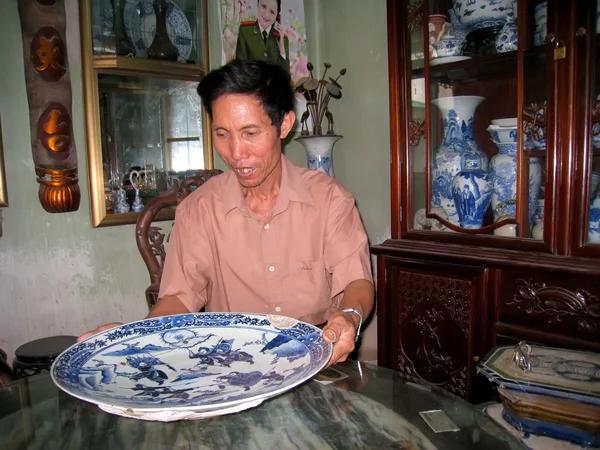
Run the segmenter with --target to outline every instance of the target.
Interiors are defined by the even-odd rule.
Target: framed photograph
[[[222,59],[224,64],[234,59],[259,60],[279,65],[288,71],[294,84],[303,77],[308,75],[306,48],[306,35],[303,0],[219,0],[219,20],[222,33]]]

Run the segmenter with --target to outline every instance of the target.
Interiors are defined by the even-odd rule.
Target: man
[[[256,21],[252,21],[242,22],[239,27],[236,48],[236,59],[247,60],[257,60],[279,65],[290,74],[289,49],[289,41],[280,22],[281,0],[258,0]]]
[[[352,196],[334,179],[322,173],[295,166],[282,155],[281,142],[294,126],[293,95],[289,75],[280,67],[262,62],[236,60],[208,74],[199,85],[198,91],[211,118],[214,146],[231,170],[210,180],[191,194],[178,206],[162,276],[158,302],[147,317],[194,312],[204,307],[209,311],[246,312],[285,315],[316,325],[324,325],[323,338],[334,344],[331,364],[343,361],[352,350],[363,317],[367,317],[373,306],[373,289],[367,238]],[[80,339],[115,325],[109,324],[84,335]]]

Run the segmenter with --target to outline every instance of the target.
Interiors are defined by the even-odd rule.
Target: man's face
[[[259,186],[270,176],[281,160],[281,139],[285,138],[291,129],[295,119],[294,112],[288,113],[284,119],[279,133],[276,128],[256,97],[242,94],[227,94],[218,98],[213,104],[213,112],[212,129],[214,145],[218,153],[235,173],[240,184],[245,188],[251,188]]]
[[[278,7],[277,0],[258,0],[258,20],[263,29],[266,29],[275,22],[277,15]]]

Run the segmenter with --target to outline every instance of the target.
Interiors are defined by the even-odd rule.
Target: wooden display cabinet
[[[421,378],[472,401],[482,400],[475,368],[477,361],[496,345],[516,343],[520,340],[547,345],[600,351],[600,239],[598,217],[600,210],[600,112],[596,99],[600,92],[597,2],[516,0],[517,49],[505,52],[491,50],[480,37],[467,36],[471,59],[457,58],[436,61],[429,48],[430,15],[447,13],[458,4],[510,4],[506,1],[388,0],[388,40],[390,89],[392,238],[371,248],[377,256],[378,290],[378,364]],[[432,104],[437,98],[468,96],[485,97],[473,114],[472,131],[477,147],[484,153],[489,164],[485,174],[492,179],[476,195],[492,190],[492,204],[484,209],[485,201],[461,204],[460,184],[449,184],[440,175],[440,152],[452,133],[451,117]],[[496,156],[502,147],[494,142],[488,129],[492,120],[509,118],[516,122],[514,167],[516,192],[502,208],[493,207],[493,195],[504,188]],[[546,5],[546,28],[541,27],[539,10]],[[459,155],[463,173],[472,156]],[[470,126],[466,121],[456,128],[466,134]],[[449,170],[452,180],[464,178]],[[454,35],[473,29],[454,29]],[[536,170],[542,170],[536,189]],[[452,201],[440,202],[446,194]],[[475,227],[469,220],[480,220]]]

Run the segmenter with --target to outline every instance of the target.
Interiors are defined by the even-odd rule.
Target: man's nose
[[[234,160],[238,161],[243,159],[247,157],[247,150],[244,145],[239,138],[234,138],[233,140],[232,138],[231,149],[231,155]]]

